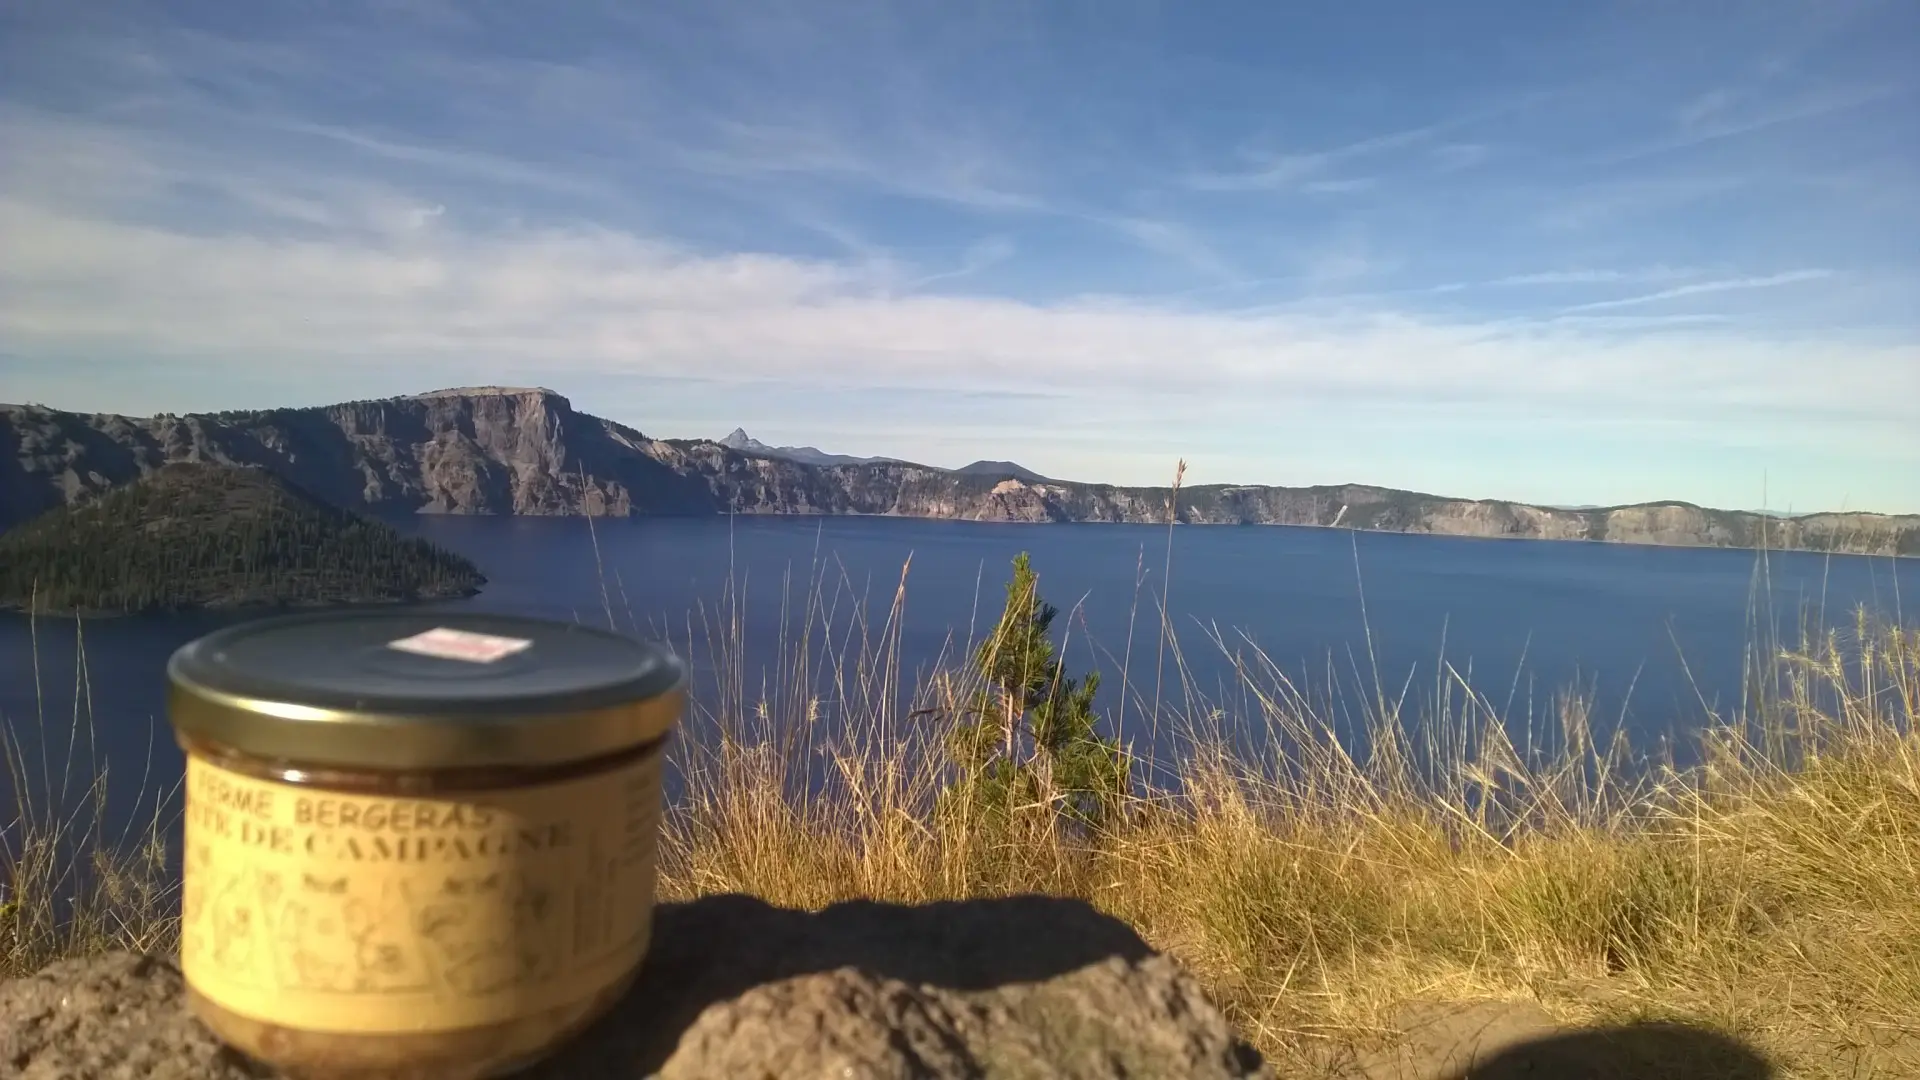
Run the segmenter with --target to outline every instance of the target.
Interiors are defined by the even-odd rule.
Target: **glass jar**
[[[180,962],[194,1013],[236,1050],[297,1077],[496,1077],[540,1060],[607,1010],[631,983],[650,942],[665,743],[684,708],[685,667],[666,647],[576,625],[497,615],[351,612],[281,617],[230,627],[182,647],[169,661],[171,721],[187,757]]]

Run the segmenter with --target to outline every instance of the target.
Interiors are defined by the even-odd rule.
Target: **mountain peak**
[[[735,451],[761,457],[774,458],[811,465],[829,466],[834,465],[867,464],[888,459],[862,457],[824,452],[813,446],[771,446],[749,435],[744,428],[736,427],[730,434],[720,440],[715,440],[716,444]]]
[[[986,476],[1002,476],[1015,478],[1027,483],[1056,483],[1051,479],[1010,461],[982,460],[973,462],[954,471],[962,474]]]

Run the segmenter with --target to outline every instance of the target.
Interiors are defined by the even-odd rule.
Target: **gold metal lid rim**
[[[610,755],[665,738],[675,726],[685,705],[685,671],[666,692],[616,705],[578,711],[474,714],[359,712],[349,709],[309,707],[295,702],[243,698],[200,685],[176,672],[170,681],[169,710],[174,728],[182,735],[211,740],[244,755],[296,763],[343,768],[427,770],[477,767],[562,765]]]

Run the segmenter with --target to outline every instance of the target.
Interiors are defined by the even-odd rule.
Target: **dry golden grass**
[[[1489,704],[1449,670],[1414,724],[1384,692],[1360,707],[1370,752],[1353,757],[1326,718],[1344,711],[1329,697],[1306,694],[1255,649],[1241,667],[1244,715],[1228,716],[1184,694],[1176,763],[1138,761],[1135,774],[1155,777],[1114,825],[1089,838],[1054,828],[1044,807],[1009,828],[931,813],[935,791],[951,776],[929,719],[966,695],[966,675],[953,671],[901,688],[883,631],[812,696],[730,693],[688,729],[719,734],[680,747],[688,788],[668,818],[663,891],[674,899],[733,890],[804,908],[862,896],[904,902],[1036,891],[1079,897],[1134,924],[1149,941],[1185,961],[1285,1076],[1328,1075],[1343,1055],[1390,1039],[1394,1008],[1412,1001],[1490,998],[1535,1001],[1568,1023],[1680,1020],[1723,1031],[1763,1050],[1787,1077],[1920,1076],[1920,630],[1854,624],[1757,657],[1743,714],[1708,717],[1703,765],[1680,772],[1600,741],[1579,697],[1559,700],[1560,752],[1529,762]],[[830,746],[814,737],[829,701],[853,721]],[[1244,731],[1265,732],[1265,753],[1246,754]]]
[[[1134,924],[1149,941],[1185,961],[1285,1076],[1326,1076],[1340,1053],[1390,1039],[1392,1010],[1407,1001],[1501,998],[1537,1001],[1566,1022],[1679,1019],[1722,1030],[1763,1049],[1789,1078],[1920,1076],[1920,631],[1859,621],[1785,649],[1759,649],[1741,714],[1709,717],[1704,766],[1678,773],[1599,738],[1577,695],[1556,703],[1561,749],[1544,759],[1516,747],[1497,709],[1448,668],[1417,710],[1399,696],[1303,689],[1256,650],[1245,649],[1233,707],[1217,709],[1187,690],[1180,642],[1166,641],[1181,688],[1178,706],[1132,700],[1130,714],[1178,727],[1174,759],[1135,763],[1145,782],[1120,818],[1093,836],[1059,828],[1047,807],[1031,807],[1006,825],[966,812],[936,816],[933,798],[950,778],[937,717],[967,695],[969,674],[955,663],[915,678],[900,670],[906,574],[879,626],[810,590],[764,677],[747,661],[737,604],[689,629],[687,649],[708,653],[718,674],[674,750],[684,788],[665,821],[662,892],[668,900],[734,890],[805,908],[860,896],[906,902],[1039,891],[1082,898]],[[0,977],[31,971],[52,958],[110,948],[169,948],[174,900],[163,866],[172,824],[156,820],[141,843],[99,836],[79,810],[21,802],[6,830],[9,909],[0,918]],[[1336,738],[1333,716],[1359,717],[1367,739]],[[1248,753],[1245,733],[1262,732],[1261,749]],[[31,763],[8,756],[16,781]]]
[[[150,776],[127,778],[112,774],[93,751],[96,745],[91,713],[84,706],[91,696],[82,621],[71,624],[76,638],[75,709],[67,724],[50,723],[44,712],[32,718],[33,730],[27,730],[23,718],[0,716],[0,906],[0,979],[30,973],[51,960],[113,949],[170,950],[177,938],[177,877],[169,868],[166,851],[178,828],[160,815],[172,791],[145,800]],[[109,790],[116,790],[153,810],[146,818],[113,835],[107,832]],[[34,673],[39,681],[39,640],[47,621],[34,619]]]

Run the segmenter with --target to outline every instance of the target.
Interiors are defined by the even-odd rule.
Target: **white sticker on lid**
[[[479,663],[490,663],[528,648],[534,643],[530,640],[504,637],[440,627],[388,643],[390,648],[436,658],[460,660]]]

